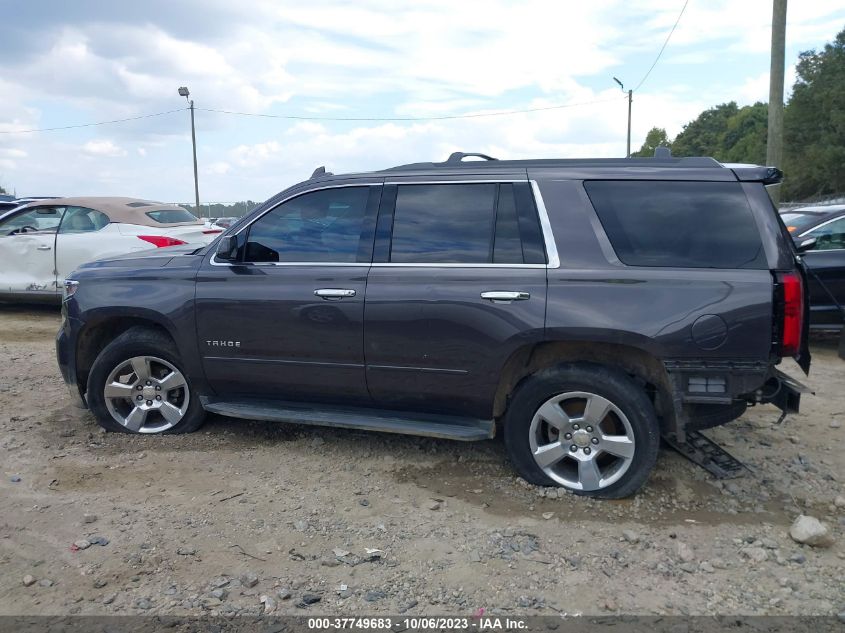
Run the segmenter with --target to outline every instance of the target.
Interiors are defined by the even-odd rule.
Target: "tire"
[[[504,439],[509,457],[519,474],[527,481],[535,485],[564,487],[579,495],[610,499],[624,498],[633,494],[645,483],[657,460],[660,441],[659,424],[652,404],[643,389],[621,371],[594,363],[568,363],[540,371],[520,382],[513,394],[505,415]],[[547,455],[551,463],[540,466],[534,452]],[[591,461],[598,470],[589,466]],[[556,427],[546,418],[551,418]]]
[[[202,424],[206,415],[198,395],[194,393],[172,340],[164,334],[145,327],[133,327],[116,338],[101,351],[92,366],[87,383],[87,402],[101,427],[109,431],[146,434],[185,433],[196,431]],[[110,387],[111,398],[106,395],[107,382]],[[142,377],[146,372],[148,380]]]

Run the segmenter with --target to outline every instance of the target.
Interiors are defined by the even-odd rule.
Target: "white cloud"
[[[121,157],[127,154],[126,150],[123,149],[110,140],[93,140],[84,144],[83,149],[86,153],[96,156],[115,157]]]

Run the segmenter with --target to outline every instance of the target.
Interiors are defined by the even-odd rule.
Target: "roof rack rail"
[[[488,161],[494,161],[498,160],[498,159],[482,153],[475,153],[453,152],[449,157],[445,163],[458,163],[462,162],[464,158],[469,157],[475,157],[484,159]]]
[[[329,176],[333,175],[332,172],[327,172],[324,166],[320,166],[315,169],[310,178],[310,179],[314,179],[323,176]]]

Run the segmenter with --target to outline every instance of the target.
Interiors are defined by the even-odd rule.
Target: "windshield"
[[[787,229],[791,234],[796,235],[814,224],[820,219],[818,215],[807,213],[789,212],[781,214],[781,217]]]

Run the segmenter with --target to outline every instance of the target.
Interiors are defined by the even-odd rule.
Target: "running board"
[[[491,420],[385,410],[258,399],[238,399],[224,400],[202,397],[201,402],[206,411],[229,417],[254,420],[281,422],[413,435],[467,441],[473,441],[493,438],[495,434],[495,423]]]
[[[674,436],[670,435],[664,436],[664,440],[673,448],[682,455],[703,468],[719,479],[727,479],[741,477],[750,469],[720,446],[699,432],[686,430],[686,442],[678,442]]]

